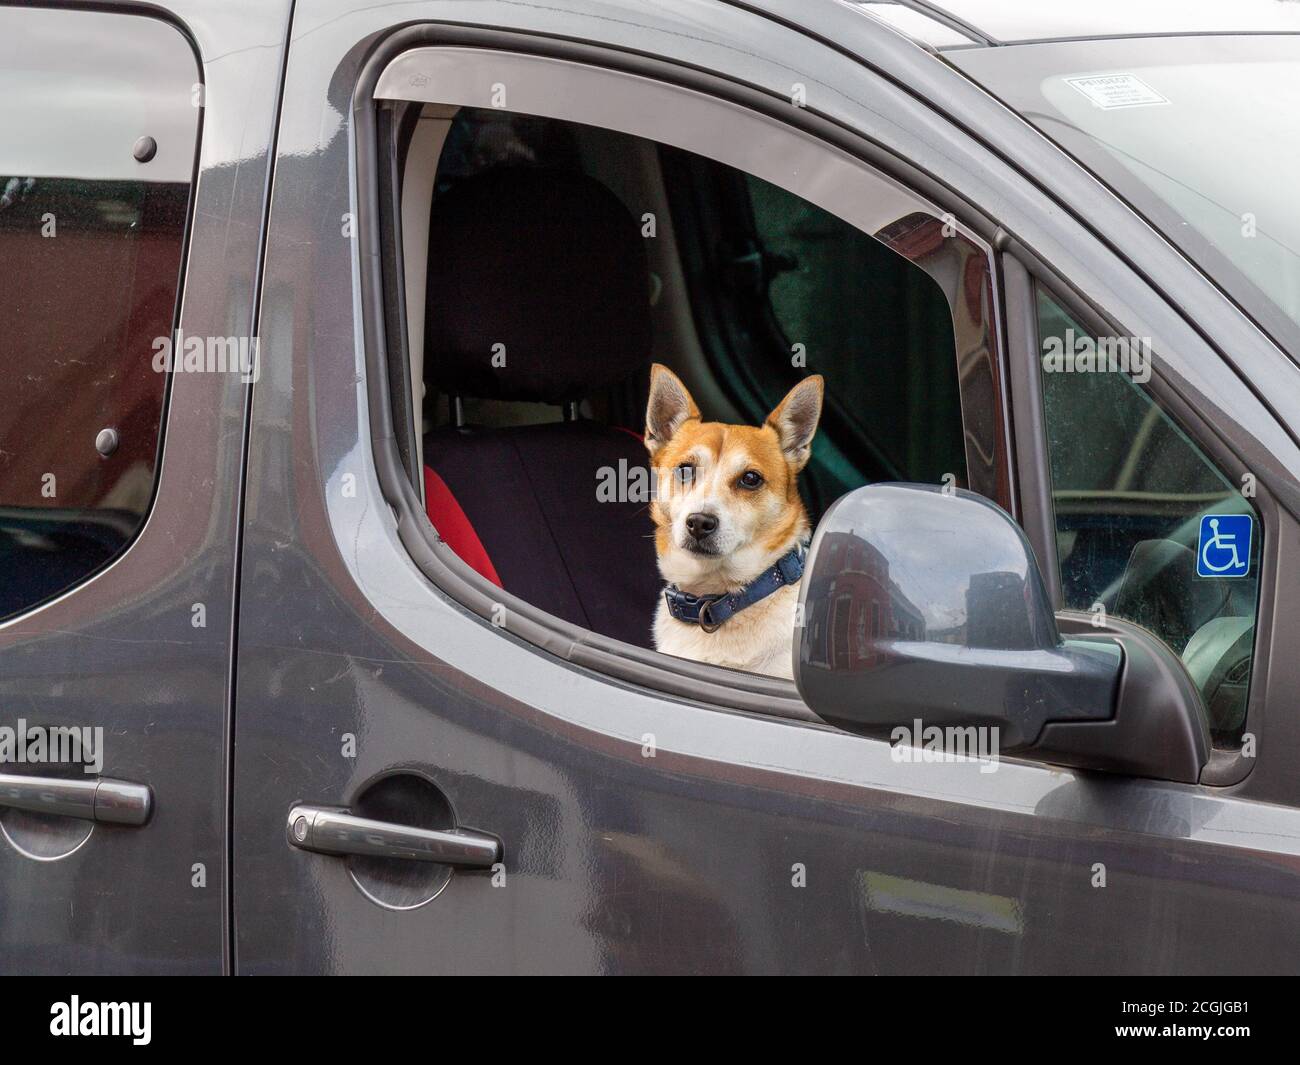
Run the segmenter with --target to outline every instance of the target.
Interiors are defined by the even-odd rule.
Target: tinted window
[[[0,289],[0,361],[5,387],[0,423],[0,615],[9,616],[59,593],[93,573],[121,551],[141,526],[154,489],[166,379],[153,365],[157,341],[172,334],[199,115],[198,73],[191,47],[178,31],[155,19],[114,14],[10,9],[0,11],[0,251],[6,274]]]
[[[1239,736],[1244,720],[1254,636],[1262,530],[1249,499],[1156,404],[1138,382],[1150,377],[1149,349],[1127,338],[1124,347],[1104,348],[1048,294],[1039,290],[1038,307],[1045,417],[1064,605],[1070,609],[1109,613],[1147,627],[1179,654],[1204,695],[1217,741],[1228,744]]]

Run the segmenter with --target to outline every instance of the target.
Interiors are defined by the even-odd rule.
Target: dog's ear
[[[810,457],[812,440],[818,425],[822,408],[824,385],[822,375],[812,375],[795,386],[765,420],[777,433],[783,453],[796,471],[801,470]]]
[[[653,457],[671,438],[686,420],[700,417],[700,412],[683,383],[673,372],[663,365],[656,363],[651,367],[650,392],[646,415],[645,444]]]

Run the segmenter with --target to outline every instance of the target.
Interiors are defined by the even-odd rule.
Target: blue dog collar
[[[779,559],[758,577],[736,593],[696,596],[684,592],[671,584],[663,592],[670,615],[677,620],[690,624],[698,624],[704,632],[712,633],[737,612],[762,600],[782,587],[797,583],[804,572],[805,547],[798,545]]]

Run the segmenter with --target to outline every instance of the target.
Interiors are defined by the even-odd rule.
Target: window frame
[[[1092,335],[1131,335],[1112,314],[1085,296],[1069,279],[1010,238],[1002,243],[1000,262],[1006,300],[1013,418],[1016,434],[1017,477],[1024,514],[1022,526],[1034,550],[1063,632],[1100,635],[1119,631],[1107,625],[1095,627],[1089,614],[1064,608],[1056,543],[1056,528],[1039,363],[1040,340],[1035,287],[1042,287]],[[1242,734],[1258,736],[1264,716],[1277,597],[1279,540],[1287,517],[1262,478],[1256,478],[1253,502],[1261,541],[1259,586],[1249,692]],[[1224,476],[1239,484],[1250,465],[1182,393],[1156,350],[1149,381],[1143,387],[1153,400],[1183,431]],[[1200,783],[1222,786],[1238,784],[1249,775],[1258,759],[1237,750],[1212,747],[1209,761],[1202,771]]]
[[[743,124],[765,123],[778,139],[807,142],[808,149],[839,157],[837,164],[852,166],[861,182],[872,182],[894,199],[907,200],[914,210],[891,220],[890,225],[919,211],[950,225],[983,257],[989,288],[984,320],[986,347],[966,357],[987,367],[982,393],[962,383],[962,412],[969,464],[973,443],[987,470],[981,489],[1014,514],[1017,510],[1006,381],[1007,356],[993,238],[998,227],[971,205],[893,153],[802,108],[743,85],[665,61],[572,42],[541,39],[519,33],[419,24],[399,30],[376,45],[357,80],[352,102],[362,323],[367,374],[372,383],[391,381],[389,344],[396,359],[408,360],[403,328],[393,337],[384,322],[399,321],[383,278],[401,275],[401,264],[390,261],[398,245],[390,236],[397,220],[390,188],[397,172],[379,138],[379,114],[385,100],[490,107],[490,88],[518,66],[544,60],[565,77],[569,88],[547,109],[508,108],[603,126],[664,144],[675,140],[646,130],[648,108],[623,105],[618,123],[591,121],[573,101],[610,110],[612,92],[575,93],[572,82],[578,78],[621,92],[646,86],[675,96],[674,122],[682,124],[682,110],[743,115]],[[484,580],[443,543],[426,516],[418,490],[407,473],[401,436],[415,432],[408,413],[394,410],[388,387],[369,387],[367,400],[376,467],[382,492],[396,514],[398,535],[420,571],[444,594],[503,633],[603,677],[710,707],[823,725],[789,681],[686,660],[630,645],[566,622]],[[380,94],[381,81],[391,65],[417,49],[429,49],[439,64],[436,94]],[[753,174],[755,170],[711,145],[676,145]],[[448,84],[454,74],[479,74],[462,80],[459,91]],[[510,82],[517,103],[519,77]],[[957,349],[960,368],[963,349],[959,333]],[[843,219],[846,211],[826,208]]]

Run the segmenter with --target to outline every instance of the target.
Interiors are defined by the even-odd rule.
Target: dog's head
[[[686,590],[700,593],[733,589],[748,582],[808,533],[808,518],[797,490],[797,476],[808,460],[822,407],[823,379],[815,374],[796,385],[758,428],[701,421],[699,409],[678,377],[660,364],[652,366],[645,439],[656,475],[656,496],[652,509],[660,568],[665,579]]]

